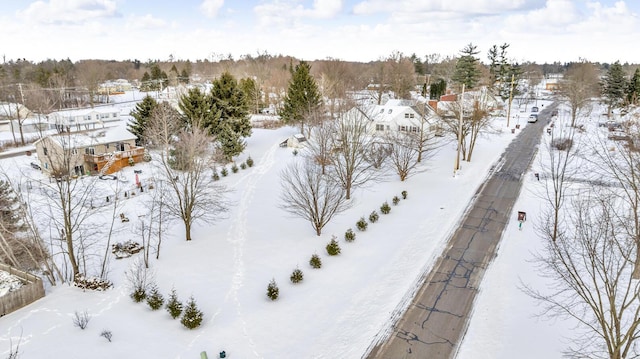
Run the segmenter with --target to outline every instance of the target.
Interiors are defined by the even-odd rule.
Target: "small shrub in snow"
[[[406,190],[403,190],[401,193],[403,199],[407,199],[407,196],[408,194]]]
[[[240,164],[240,168],[243,170],[247,168],[247,166],[245,162],[243,162]]]
[[[366,231],[368,224],[364,217],[362,217],[356,222],[356,226],[358,230],[362,231]]]
[[[112,342],[112,332],[108,330],[104,330],[100,333],[100,337],[101,336],[105,338],[110,342]]]
[[[317,254],[313,254],[310,259],[309,263],[313,269],[318,269],[322,267],[322,263],[321,259]]]
[[[380,206],[380,210],[382,214],[386,214],[390,213],[391,208],[387,202],[385,201],[381,207]]]
[[[89,315],[87,310],[86,310],[82,312],[75,311],[73,319],[73,325],[83,330],[86,328],[91,318],[91,316]]]
[[[223,167],[221,170],[221,174],[224,178],[225,177],[228,175],[228,171],[226,167]]]
[[[144,261],[140,258],[136,258],[136,259],[125,273],[128,283],[128,285],[131,291],[130,296],[135,302],[140,302],[146,299],[147,293],[153,282],[153,272],[145,266]]]
[[[392,200],[393,205],[398,205],[400,201],[400,198],[398,196],[394,196]]]
[[[201,325],[203,318],[203,313],[198,309],[195,301],[193,297],[190,297],[185,307],[184,312],[181,319],[181,323],[188,329],[194,329]]]
[[[246,164],[248,167],[252,167],[254,163],[253,159],[249,156],[246,161]]]
[[[369,221],[372,223],[376,223],[378,221],[379,217],[378,213],[374,210],[369,216]]]
[[[345,232],[345,241],[349,242],[353,242],[355,240],[356,236],[355,232],[350,228]]]
[[[327,253],[332,256],[338,255],[341,253],[341,249],[337,241],[335,236],[333,236],[330,242],[327,244],[326,249]]]
[[[275,280],[276,279],[272,279],[268,285],[267,290],[267,296],[273,301],[274,301],[278,298],[279,294],[279,289]]]
[[[220,176],[217,171],[216,169],[213,173],[212,177],[214,181],[216,181],[220,180]]]
[[[297,156],[298,153],[297,149],[294,149],[292,153],[294,156]]]
[[[294,269],[290,277],[291,282],[295,284],[296,283],[298,283],[302,281],[304,276],[303,272],[298,268],[297,268],[295,269]]]
[[[160,292],[159,291],[156,285],[152,285],[150,292],[146,299],[147,303],[152,310],[157,310],[161,308],[163,306],[164,302],[164,298]]]
[[[237,173],[239,169],[238,168],[237,164],[235,163],[234,163],[231,168],[231,169],[233,173]]]
[[[169,295],[169,297],[166,305],[166,309],[169,313],[173,319],[175,319],[179,317],[182,313],[183,307],[182,303],[179,301],[175,289],[172,289]]]

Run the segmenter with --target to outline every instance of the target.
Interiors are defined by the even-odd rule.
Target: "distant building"
[[[344,116],[363,116],[370,122],[369,131],[373,134],[383,134],[388,131],[411,132],[429,131],[430,132],[439,132],[439,117],[434,109],[427,103],[421,103],[411,100],[389,100],[383,105],[371,105],[359,107],[355,107],[347,112]]]
[[[93,107],[95,108],[72,109],[53,112],[47,116],[49,122],[56,126],[59,132],[74,132],[95,129],[107,126],[121,120],[120,115],[120,109],[112,107]]]
[[[144,153],[144,148],[135,145],[136,137],[123,126],[112,126],[90,131],[74,132],[66,132],[48,136],[35,142],[36,152],[43,172],[55,177],[73,175],[78,176],[88,174],[110,174],[116,172],[125,167],[142,161]]]

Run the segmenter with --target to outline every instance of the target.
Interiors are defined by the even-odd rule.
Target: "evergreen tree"
[[[640,98],[640,68],[636,68],[633,76],[630,81],[626,91],[627,97],[627,102],[632,105],[637,105]]]
[[[137,136],[136,143],[139,145],[145,143],[144,138],[144,132],[153,112],[153,111],[158,105],[155,99],[147,95],[142,101],[137,104],[135,108],[130,114],[135,120],[127,124],[127,129],[133,134]]]
[[[429,95],[430,99],[432,99],[439,100],[441,96],[445,94],[447,85],[446,81],[443,79],[439,79],[439,80],[431,84],[429,88]]]
[[[178,318],[181,314],[183,309],[183,305],[182,304],[178,299],[177,294],[174,287],[170,292],[168,300],[165,307],[173,319],[174,319]]]
[[[166,73],[160,69],[159,64],[153,64],[150,68],[150,79],[152,83],[150,88],[155,91],[160,90],[168,86],[168,77]]]
[[[612,108],[614,108],[623,105],[627,89],[627,82],[623,68],[619,61],[617,61],[610,66],[601,83],[602,91],[603,96],[608,107],[608,112],[610,115]]]
[[[140,90],[143,91],[151,91],[151,77],[148,72],[147,73],[146,70],[141,79],[141,83]]]
[[[218,145],[222,155],[224,156],[225,160],[230,161],[232,160],[232,158],[242,153],[246,147],[246,143],[238,133],[234,132],[231,126],[224,124],[220,129],[217,138]]]
[[[16,232],[22,229],[19,218],[18,211],[15,210],[19,205],[19,201],[8,181],[0,180],[0,233],[6,238],[12,237]]]
[[[183,84],[188,84],[190,76],[186,69],[182,69],[182,70],[179,77],[179,82]]]
[[[304,124],[309,116],[319,109],[322,103],[322,98],[317,85],[310,73],[311,66],[303,60],[295,68],[290,70],[292,75],[284,102],[283,108],[280,112],[281,117],[286,124],[295,124],[299,123],[301,127],[301,133],[304,133]]]
[[[211,102],[207,95],[202,92],[199,88],[192,88],[188,90],[187,94],[181,96],[178,105],[183,115],[183,120],[186,125],[195,126],[202,128],[207,128],[213,123],[218,124],[220,114],[212,110]]]
[[[276,300],[279,296],[279,289],[275,279],[272,279],[269,283],[267,289],[267,295],[272,301]]]
[[[151,289],[149,294],[148,294],[146,299],[147,303],[152,310],[157,310],[161,308],[163,306],[164,302],[164,298],[160,292],[159,291],[156,285],[154,285]]]
[[[201,325],[203,318],[203,313],[198,309],[195,301],[193,297],[190,297],[185,308],[184,307],[184,312],[180,322],[187,328],[190,329],[194,329]]]
[[[240,80],[239,85],[242,90],[245,94],[247,101],[247,105],[251,113],[257,114],[261,111],[259,110],[264,107],[264,102],[262,98],[262,92],[256,81],[252,78],[245,78]]]
[[[479,60],[476,56],[479,52],[476,46],[470,43],[461,51],[462,56],[458,59],[452,79],[456,84],[463,85],[469,90],[475,88],[480,78],[481,73],[479,67]]]
[[[238,84],[236,80],[229,72],[225,72],[217,79],[213,82],[213,86],[210,93],[210,99],[213,109],[220,114],[220,122],[230,126],[233,131],[241,137],[249,137],[251,134],[251,125],[246,96]],[[220,124],[216,124],[212,129],[212,134],[215,135],[222,129],[219,128]]]

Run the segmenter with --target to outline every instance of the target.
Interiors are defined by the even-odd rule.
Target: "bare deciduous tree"
[[[201,220],[211,223],[227,210],[227,205],[224,199],[226,191],[225,187],[214,182],[212,176],[212,169],[215,163],[211,138],[197,126],[187,129],[179,128],[179,116],[169,107],[160,105],[155,109],[150,121],[149,130],[146,134],[156,146],[160,147],[159,168],[163,178],[169,188],[172,195],[165,203],[168,213],[182,221],[185,227],[185,239],[190,242],[192,225],[197,220]]]
[[[566,74],[564,79],[560,84],[560,93],[569,105],[571,110],[571,126],[575,127],[578,115],[583,111],[589,109],[589,104],[593,96],[597,95],[598,87],[598,72],[594,64],[587,62],[579,62],[571,65]]]
[[[368,182],[380,177],[381,174],[368,159],[367,154],[376,139],[368,133],[368,126],[369,120],[365,113],[359,108],[354,108],[347,112],[337,121],[335,133],[335,140],[332,152],[330,176],[346,191],[346,200],[351,198],[352,189],[364,185]]]
[[[633,262],[628,260],[635,250],[635,238],[628,236],[616,213],[620,204],[613,198],[593,193],[581,193],[577,200],[571,202],[566,212],[565,218],[554,242],[553,218],[545,218],[541,233],[545,243],[544,250],[536,255],[535,260],[541,275],[552,282],[546,289],[536,289],[529,286],[525,289],[528,294],[545,304],[543,314],[552,318],[563,316],[571,318],[579,325],[573,344],[566,352],[567,356],[575,358],[604,358],[617,359],[638,357],[637,340],[640,335],[640,282],[632,278]]]
[[[387,134],[386,139],[390,147],[390,154],[389,158],[393,168],[398,175],[401,181],[405,181],[413,170],[419,165],[416,138],[408,134],[400,132],[395,132]]]
[[[340,213],[349,208],[349,202],[346,201],[345,192],[341,187],[332,182],[328,176],[321,173],[320,169],[309,160],[302,163],[297,162],[290,165],[281,173],[282,182],[283,180],[281,198],[283,202],[281,206],[284,210],[296,216],[309,220],[317,235],[320,236],[322,229],[336,214]]]

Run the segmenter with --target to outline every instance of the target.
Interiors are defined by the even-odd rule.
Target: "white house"
[[[95,108],[71,109],[58,111],[50,113],[47,117],[49,122],[54,124],[60,132],[64,131],[68,132],[70,131],[74,132],[105,127],[109,123],[120,121],[120,109],[112,107],[93,107]]]
[[[369,131],[373,134],[383,134],[388,131],[414,132],[416,133],[421,131],[438,132],[439,124],[439,117],[434,109],[425,103],[420,103],[413,100],[394,100],[389,100],[383,105],[369,105],[362,108],[355,107],[347,112],[347,116],[359,115],[364,117],[370,122],[369,127]]]

